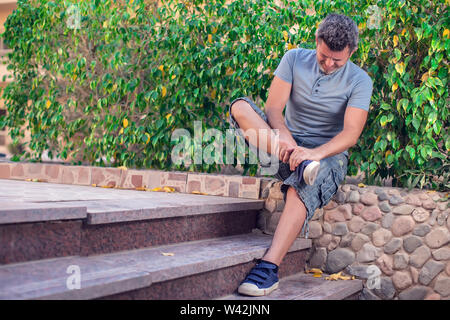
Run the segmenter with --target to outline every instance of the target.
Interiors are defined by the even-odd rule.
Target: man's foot
[[[270,294],[273,291],[278,288],[279,281],[278,278],[278,266],[274,264],[264,260],[260,260],[256,265],[250,272],[245,279],[239,286],[238,291],[240,294],[252,296],[262,296]]]
[[[307,185],[313,185],[320,169],[320,162],[316,161],[308,160],[304,160],[296,169],[298,177],[299,180],[303,179]]]

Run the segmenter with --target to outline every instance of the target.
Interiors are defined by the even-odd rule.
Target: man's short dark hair
[[[358,32],[358,28],[355,22],[350,18],[344,15],[336,14],[329,14],[320,24],[317,31],[317,35],[318,39],[323,40],[328,47],[333,51],[341,51],[348,46],[350,51],[350,52],[358,47],[358,43],[359,37]]]

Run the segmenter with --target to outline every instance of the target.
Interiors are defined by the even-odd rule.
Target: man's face
[[[348,60],[356,49],[350,53],[348,46],[341,51],[333,51],[328,47],[324,41],[316,37],[316,54],[320,69],[326,74],[329,74],[335,71],[341,67],[345,65]]]

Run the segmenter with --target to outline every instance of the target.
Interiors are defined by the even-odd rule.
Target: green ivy
[[[224,132],[229,127],[225,116],[230,100],[243,95],[252,97],[263,107],[274,71],[285,51],[296,46],[315,48],[315,32],[319,22],[329,13],[334,12],[351,16],[360,28],[360,44],[351,60],[366,70],[375,82],[367,124],[357,145],[350,149],[349,174],[357,174],[358,170],[366,172],[366,184],[379,183],[381,178],[393,177],[394,186],[430,188],[441,190],[449,188],[448,58],[450,44],[448,4],[444,1],[343,1],[207,0],[184,1],[166,0],[158,8],[153,1],[136,0],[120,1],[105,1],[19,0],[15,11],[6,19],[3,37],[13,52],[7,55],[15,80],[4,89],[3,96],[9,113],[0,119],[0,128],[7,127],[13,141],[23,140],[26,128],[31,134],[29,150],[14,158],[39,161],[44,150],[76,164],[106,165],[114,158],[114,166],[216,172],[220,167],[215,164],[176,165],[171,162],[172,132],[178,128],[185,128],[194,136],[194,120],[202,120],[202,130],[217,128]],[[372,14],[368,7],[375,4],[382,10],[381,25],[377,28],[367,28]],[[70,5],[76,5],[80,18],[80,29],[70,28],[66,22],[75,17]],[[246,174],[256,174],[257,166],[245,163]],[[190,150],[193,159],[200,145],[191,145]],[[106,158],[105,164],[96,160]]]

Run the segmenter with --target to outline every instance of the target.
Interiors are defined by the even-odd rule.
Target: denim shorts
[[[347,173],[348,158],[344,152],[325,158],[320,161],[320,169],[313,185],[307,185],[303,180],[299,181],[296,177],[295,172],[290,170],[289,163],[279,162],[278,171],[273,177],[283,181],[281,189],[284,195],[284,200],[286,200],[287,191],[291,185],[296,191],[299,197],[304,204],[307,210],[306,218],[301,233],[305,238],[308,238],[309,228],[309,222],[313,216],[317,208],[321,208],[327,205],[338,190],[339,185],[343,182]],[[231,114],[231,106],[238,100],[243,100],[249,103],[259,116],[268,124],[267,116],[252,100],[247,97],[240,97],[231,102],[228,110],[229,114],[229,119],[231,127],[235,129],[236,134],[245,140],[246,145],[254,152],[258,151],[255,147],[246,141],[237,123]],[[306,148],[314,148],[319,146],[307,142],[295,135],[292,135],[298,146],[302,146]]]

